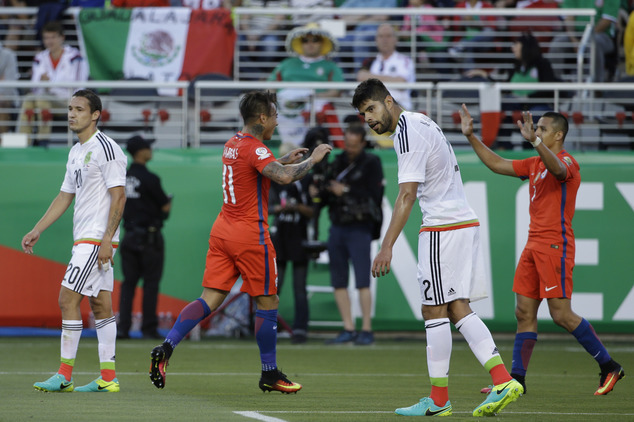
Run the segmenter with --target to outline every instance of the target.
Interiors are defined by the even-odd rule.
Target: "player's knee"
[[[522,324],[526,324],[531,323],[536,319],[536,315],[534,315],[530,312],[527,310],[520,307],[516,307],[515,312],[515,316],[518,323]]]

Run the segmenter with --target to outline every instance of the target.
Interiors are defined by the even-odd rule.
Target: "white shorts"
[[[455,230],[437,231],[424,231],[419,234],[418,247],[418,272],[417,276],[421,291],[422,305],[442,305],[460,299],[467,299],[474,301],[487,297],[485,268],[479,244],[479,225]]]
[[[86,243],[81,243],[73,246],[71,260],[68,266],[61,285],[80,294],[86,296],[92,296],[96,297],[102,290],[109,291],[113,291],[114,279],[114,272],[111,267],[107,271],[99,270],[97,262],[98,254],[100,246]],[[116,253],[116,249],[114,249],[113,257]]]

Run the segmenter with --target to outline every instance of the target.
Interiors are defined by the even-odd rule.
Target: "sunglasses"
[[[301,39],[302,44],[303,43],[310,43],[308,42],[315,43],[322,42],[322,38],[318,37],[305,37]]]

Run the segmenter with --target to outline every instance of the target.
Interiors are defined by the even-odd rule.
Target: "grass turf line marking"
[[[234,411],[233,413],[249,418],[254,419],[261,421],[268,422],[287,422],[286,420],[268,416],[264,415],[261,414],[255,411]]]

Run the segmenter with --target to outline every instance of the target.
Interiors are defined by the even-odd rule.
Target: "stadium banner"
[[[182,7],[175,8],[167,7],[148,8],[112,9],[82,8],[76,15],[80,46],[89,63],[90,77],[94,80],[116,80],[138,78],[166,82],[180,80],[191,80],[200,74],[216,73],[231,76],[236,35],[229,9],[196,10]]]
[[[66,148],[0,150],[0,189],[0,263],[3,293],[0,297],[0,325],[50,327],[60,327],[60,317],[57,301],[60,283],[69,260],[72,243],[72,211],[68,211],[44,233],[34,248],[35,255],[26,255],[20,249],[20,241],[44,213],[61,186],[68,152]],[[601,332],[631,333],[634,325],[634,260],[627,258],[634,249],[634,152],[615,152],[573,152],[581,167],[582,182],[578,195],[573,226],[576,238],[576,265],[574,271],[573,309],[586,318]],[[198,150],[156,150],[149,167],[161,177],[165,190],[175,196],[173,208],[165,224],[166,258],[157,311],[176,315],[185,304],[199,297],[210,229],[222,204],[221,172],[221,149],[209,148]],[[529,195],[526,182],[492,173],[471,151],[456,151],[468,198],[481,223],[481,244],[485,253],[490,295],[488,299],[473,303],[473,307],[494,331],[515,331],[513,280],[515,266],[527,236]],[[420,291],[416,278],[416,249],[421,216],[420,209],[416,205],[393,253],[392,272],[387,276],[372,280],[374,329],[392,331],[422,330],[424,326],[420,314]],[[327,257],[321,256],[319,260],[310,262],[308,278],[311,329],[341,329],[340,317],[332,293],[328,291],[330,281]],[[398,191],[396,158],[392,150],[378,150],[385,172],[386,188],[383,206],[387,223]],[[280,291],[280,315],[290,323],[293,319],[292,270]],[[550,319],[543,303],[539,313],[539,332],[563,332]],[[319,238],[327,241],[329,225],[328,212],[320,215]],[[534,151],[503,151],[504,158],[519,159],[534,155]],[[119,256],[115,256],[115,280],[122,280]],[[355,315],[359,315],[355,289],[351,288]],[[118,281],[113,304],[118,308]],[[140,294],[136,295],[135,309],[140,310]],[[88,310],[82,308],[82,315],[87,320]]]

